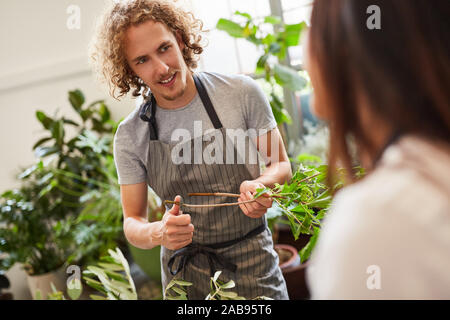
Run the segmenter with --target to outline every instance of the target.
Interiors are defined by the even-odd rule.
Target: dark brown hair
[[[317,68],[321,88],[315,93],[323,95],[322,99],[330,113],[329,123],[330,127],[330,172],[334,172],[339,160],[349,172],[353,163],[349,149],[348,138],[352,137],[372,154],[377,153],[364,133],[358,118],[357,91],[366,97],[370,109],[393,128],[403,133],[413,133],[450,144],[450,8],[448,0],[315,0],[312,12],[308,54]],[[369,29],[366,23],[371,14],[367,13],[367,8],[371,5],[378,5],[381,13],[381,29]]]

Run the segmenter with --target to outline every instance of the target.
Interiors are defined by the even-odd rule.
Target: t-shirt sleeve
[[[119,126],[114,138],[114,159],[118,176],[118,182],[120,185],[125,184],[136,184],[145,182],[147,177],[146,170],[144,165],[137,155],[136,150],[133,150],[134,142],[129,133],[124,126]]]
[[[258,132],[270,131],[275,128],[277,124],[269,102],[265,94],[259,84],[254,80],[247,76],[243,76],[243,87],[245,88],[244,101],[244,115],[248,130],[249,129],[254,129]]]

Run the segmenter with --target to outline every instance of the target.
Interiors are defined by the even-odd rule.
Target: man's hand
[[[172,208],[165,213],[158,229],[152,233],[152,241],[159,243],[168,249],[173,250],[177,250],[186,246],[192,242],[194,227],[191,223],[191,218],[189,214],[183,214],[178,205],[174,204]],[[180,202],[182,197],[176,196],[174,201]]]
[[[273,199],[266,193],[256,199],[256,201],[251,203],[241,204],[239,205],[244,214],[252,218],[259,218],[263,216],[272,205]],[[238,201],[241,202],[254,199],[254,195],[257,193],[256,190],[258,188],[265,188],[264,184],[251,180],[247,180],[241,183],[240,190],[240,196]]]

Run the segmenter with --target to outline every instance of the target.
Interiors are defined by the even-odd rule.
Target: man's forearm
[[[143,249],[151,249],[156,246],[161,244],[159,235],[159,231],[161,227],[161,222],[159,221],[151,223],[137,217],[127,217],[124,221],[124,232],[127,239],[132,245],[138,248]]]
[[[289,161],[279,161],[281,162],[276,162],[267,167],[261,176],[254,180],[261,183],[267,187],[272,188],[275,186],[275,183],[283,184],[284,182],[288,182],[292,177],[292,171],[291,166]]]

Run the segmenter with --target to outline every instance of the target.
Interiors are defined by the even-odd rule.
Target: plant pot
[[[286,283],[289,296],[290,300],[298,300],[309,299],[310,295],[306,281],[306,270],[308,266],[309,262],[307,260],[306,262],[297,266],[291,268],[287,268],[282,270]]]
[[[284,269],[292,268],[297,266],[300,265],[300,258],[296,249],[296,248],[290,245],[282,244],[275,244],[274,247],[279,256],[279,266],[283,272]]]
[[[298,253],[297,248],[290,245],[282,244],[275,244],[274,247],[278,254],[280,258],[280,265],[279,265],[286,283],[289,297],[292,300],[309,299],[309,291],[307,287],[305,274],[308,261],[302,265]]]
[[[150,279],[159,283],[161,282],[161,272],[160,251],[160,245],[152,249],[148,250],[137,248],[130,244],[128,244],[133,261],[145,272]]]
[[[51,285],[52,282],[56,289],[56,290],[65,293],[66,289],[66,280],[67,276],[65,272],[65,267],[63,266],[58,269],[58,270],[44,274],[40,275],[27,275],[27,280],[30,292],[33,299],[36,299],[37,290],[39,290],[41,299],[47,300],[48,294],[54,293]]]

